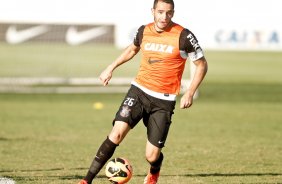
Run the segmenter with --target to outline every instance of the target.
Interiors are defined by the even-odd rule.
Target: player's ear
[[[154,17],[154,13],[155,9],[153,8],[151,8],[151,12]]]

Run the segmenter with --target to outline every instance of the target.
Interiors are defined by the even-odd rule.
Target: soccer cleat
[[[149,174],[145,177],[144,181],[144,184],[157,184],[157,183],[159,176],[160,172],[158,172],[154,174],[148,173]]]
[[[82,180],[77,184],[88,184],[86,180]]]

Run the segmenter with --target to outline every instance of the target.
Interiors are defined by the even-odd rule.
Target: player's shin
[[[115,150],[118,145],[117,145],[114,143],[107,137],[107,138],[102,144],[98,150],[96,155],[85,178],[84,179],[89,183],[91,183],[94,178],[99,172],[106,163],[112,156]]]

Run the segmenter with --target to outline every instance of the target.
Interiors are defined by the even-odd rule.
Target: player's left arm
[[[187,108],[191,107],[193,103],[193,96],[203,80],[206,74],[208,69],[208,65],[206,59],[205,59],[203,51],[200,46],[196,37],[191,31],[187,29],[183,29],[180,36],[180,50],[184,51],[187,55],[187,56],[190,60],[190,62],[194,62],[196,68],[193,79],[190,80],[192,80],[189,87],[188,88],[182,97],[180,101],[180,108],[184,109]]]
[[[200,85],[204,78],[208,70],[208,65],[206,60],[204,56],[199,59],[194,61],[193,61],[196,66],[196,68],[195,73],[190,85],[186,91],[183,95],[180,101],[180,108],[184,109],[187,108],[191,107],[193,103],[193,97],[196,91]]]

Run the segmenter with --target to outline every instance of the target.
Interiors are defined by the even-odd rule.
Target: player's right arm
[[[100,75],[100,77],[99,77],[103,85],[106,86],[111,78],[112,76],[113,71],[119,66],[133,58],[139,51],[140,49],[140,47],[135,45],[134,43],[133,43],[129,45],[116,60],[107,67]]]

